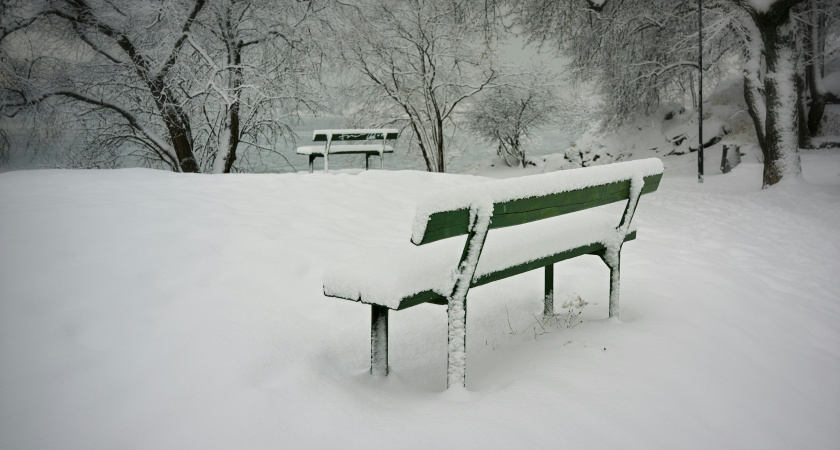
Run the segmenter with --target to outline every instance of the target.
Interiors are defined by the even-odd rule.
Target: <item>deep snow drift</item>
[[[272,175],[183,175],[143,169],[108,171],[24,171],[0,175],[0,449],[430,448],[660,448],[839,448],[840,440],[840,153],[821,149],[803,153],[803,177],[761,191],[761,164],[749,156],[728,175],[718,175],[714,155],[707,155],[706,184],[696,184],[694,155],[669,156],[660,190],[642,199],[636,216],[639,238],[623,247],[620,322],[607,320],[608,271],[596,257],[577,258],[554,266],[559,320],[540,324],[542,281],[540,270],[471,290],[468,298],[467,392],[446,391],[446,308],[427,304],[391,315],[391,375],[383,380],[368,376],[370,307],[322,295],[322,272],[330,263],[379,251],[410,240],[415,204],[430,190],[486,182],[475,176],[383,171]]]

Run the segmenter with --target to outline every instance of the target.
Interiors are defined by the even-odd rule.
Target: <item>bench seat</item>
[[[337,154],[341,153],[346,154],[351,154],[355,153],[362,154],[379,154],[380,152],[387,153],[393,153],[393,146],[385,146],[383,151],[383,146],[380,144],[360,144],[358,145],[335,145],[330,147],[329,154]],[[297,148],[297,154],[306,155],[311,155],[324,156],[325,145],[320,145],[318,146],[303,146]]]
[[[353,259],[328,267],[323,278],[325,295],[382,306],[395,310],[400,310],[426,302],[445,305],[455,283],[453,276],[464,243],[454,240],[443,240],[433,244],[418,247],[409,243],[369,256]],[[499,229],[489,236],[484,246],[471,287],[478,286],[584,254],[597,254],[605,249],[604,241],[614,234],[621,211],[606,211],[608,206],[509,228]],[[635,229],[632,225],[625,242],[636,238]]]

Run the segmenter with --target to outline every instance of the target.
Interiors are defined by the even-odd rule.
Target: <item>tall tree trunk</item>
[[[444,146],[444,127],[443,120],[438,118],[436,125],[438,129],[436,135],[436,140],[435,144],[438,162],[437,171],[441,173],[445,173]]]
[[[777,183],[786,177],[799,175],[801,171],[798,144],[799,118],[797,113],[798,107],[798,93],[796,88],[797,68],[797,45],[796,27],[790,15],[790,7],[783,12],[772,9],[767,13],[754,16],[761,35],[765,50],[767,71],[764,81],[767,112],[765,134],[766,154],[764,164],[763,186],[767,187]]]
[[[131,61],[135,71],[148,87],[167,130],[176,154],[180,171],[195,173],[199,172],[199,168],[193,152],[193,136],[188,115],[180,104],[174,99],[178,98],[167,83],[166,76],[176,61],[178,53],[189,32],[191,26],[196,16],[202,9],[206,0],[196,0],[182,31],[182,36],[176,41],[168,58],[154,75],[152,71],[152,64],[138,50],[128,36],[96,20],[93,11],[88,3],[83,0],[68,0],[72,7],[78,11],[80,16],[79,22],[95,24],[100,32],[114,39],[117,45],[124,51]],[[76,30],[80,37],[87,39],[82,31]]]
[[[818,135],[826,104],[826,95],[822,85],[822,78],[824,74],[825,33],[826,19],[824,11],[820,8],[822,2],[817,0],[811,0],[806,4],[810,10],[806,21],[804,37],[804,51],[806,63],[806,82],[810,99],[810,105],[808,111],[807,122],[808,132],[811,137]]]
[[[796,73],[797,109],[798,135],[798,148],[802,149],[807,148],[811,148],[811,143],[810,134],[808,130],[808,92],[804,56],[802,51],[805,43],[803,36],[801,25],[795,24],[797,28],[797,34],[796,48],[800,50],[796,52]]]
[[[220,133],[224,133],[219,142],[219,147],[213,169],[214,173],[230,173],[234,162],[237,157],[238,144],[240,143],[240,115],[242,80],[241,58],[242,48],[242,42],[229,35],[227,42],[228,50],[228,66],[232,67],[228,83],[231,101],[227,108],[224,127]],[[227,25],[230,29],[229,20]]]
[[[746,59],[743,70],[744,80],[744,96],[748,112],[752,120],[755,130],[758,143],[765,160],[768,156],[765,136],[766,128],[767,107],[765,101],[764,72],[765,60],[761,33],[753,22],[744,21],[746,41]]]
[[[419,127],[413,119],[410,124],[419,145],[421,154],[423,156],[426,167],[428,172],[434,172],[434,166],[432,161],[430,158],[430,150],[426,148],[426,146],[423,139],[423,135]],[[405,109],[408,110],[407,106]]]
[[[175,96],[167,86],[160,80],[146,81],[171,139],[181,172],[190,173],[196,173],[200,171],[193,152],[193,136],[189,117],[180,105],[174,101]]]
[[[227,157],[225,160],[224,169],[223,173],[230,173],[237,154],[238,146],[240,142],[240,103],[237,97],[237,102],[230,106],[230,110],[228,115],[229,119],[229,136],[227,152]]]
[[[808,113],[809,115],[807,88],[805,75],[802,66],[800,57],[796,78],[797,100],[798,143],[799,149],[807,148],[811,148],[811,137],[808,126]]]

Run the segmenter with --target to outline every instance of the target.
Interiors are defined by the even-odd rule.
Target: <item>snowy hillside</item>
[[[532,152],[528,153],[528,166],[521,172],[497,170],[506,166],[501,159],[480,162],[467,168],[464,172],[475,175],[496,176],[504,177],[605,164],[625,160],[688,154],[697,151],[699,146],[698,111],[680,104],[663,102],[655,113],[633,117],[619,126],[607,127],[597,122],[567,147],[555,145],[553,152],[545,155]],[[703,128],[704,151],[707,162],[715,161],[719,165],[723,148],[727,146],[731,156],[737,148],[737,153],[751,160],[763,160],[761,149],[758,145],[753,122],[748,113],[743,93],[743,77],[721,80],[704,101]],[[828,104],[825,110],[819,135],[811,138],[810,148],[837,148],[840,144],[840,105]],[[836,81],[840,90],[840,75]]]
[[[840,240],[840,153],[828,149],[803,152],[803,176],[761,191],[762,165],[748,157],[728,175],[720,175],[714,156],[708,156],[706,183],[697,185],[695,155],[668,156],[660,191],[642,198],[637,215],[638,239],[625,245],[622,267],[621,322],[607,320],[608,271],[596,257],[579,258],[556,265],[557,305],[569,304],[556,322],[540,325],[542,274],[529,273],[471,290],[469,298],[467,392],[446,392],[446,308],[426,304],[391,315],[391,376],[379,380],[368,375],[370,308],[322,295],[322,273],[329,264],[410,240],[415,203],[430,190],[486,182],[484,177],[404,171],[386,171],[269,175],[188,175],[141,169],[105,171],[20,171],[0,175],[0,449],[277,449],[281,448],[426,449],[431,447],[473,449],[563,448],[584,449],[775,449],[840,447]]]

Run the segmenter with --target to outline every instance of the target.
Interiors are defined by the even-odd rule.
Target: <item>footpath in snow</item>
[[[485,177],[395,171],[268,175],[187,175],[140,169],[108,171],[28,171],[0,173],[0,449],[125,449],[428,448],[435,445],[456,448],[791,449],[840,447],[840,172],[840,153],[830,150],[803,152],[803,177],[761,191],[761,165],[748,157],[728,175],[719,175],[710,156],[705,184],[696,184],[694,155],[668,157],[660,190],[642,199],[637,216],[638,238],[622,251],[621,322],[607,320],[609,272],[595,256],[556,264],[556,302],[565,318],[545,325],[536,323],[542,310],[542,273],[529,273],[474,289],[469,293],[467,392],[446,392],[446,308],[425,304],[390,316],[391,375],[383,380],[368,376],[370,308],[322,295],[322,273],[329,264],[403,245],[411,235],[416,203],[432,190],[485,183]]]

